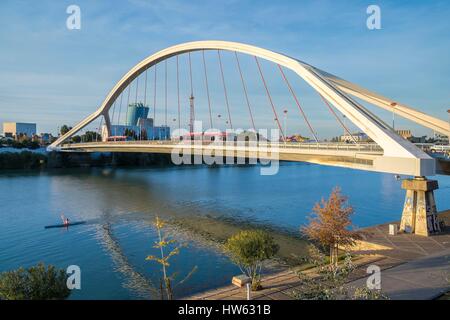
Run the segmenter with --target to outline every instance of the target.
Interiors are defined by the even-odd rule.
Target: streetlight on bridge
[[[217,116],[219,124],[219,129],[222,130],[220,129],[221,123],[221,119],[222,121],[221,116],[221,114],[218,114]]]
[[[343,120],[343,127],[344,125],[343,132],[344,137],[347,133],[346,130],[346,117],[347,119],[346,115],[342,114]]]
[[[396,102],[392,102],[391,104],[392,108],[392,127],[395,131],[395,108],[397,105],[397,103]]]

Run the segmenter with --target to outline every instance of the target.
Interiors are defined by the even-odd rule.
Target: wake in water
[[[116,270],[122,274],[126,280],[123,286],[133,292],[137,296],[142,299],[152,299],[157,295],[157,291],[151,281],[142,274],[136,271],[123,252],[119,243],[112,233],[110,222],[106,222],[97,228],[97,231],[102,244],[106,248],[112,259]]]

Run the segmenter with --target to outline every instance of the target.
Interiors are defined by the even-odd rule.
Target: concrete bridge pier
[[[441,231],[439,222],[437,216],[437,210],[433,191],[438,189],[438,180],[429,180],[424,177],[416,177],[413,179],[406,179],[402,181],[402,188],[406,190],[406,194],[400,227],[400,231],[407,233],[414,233],[418,235],[427,236],[438,233]]]

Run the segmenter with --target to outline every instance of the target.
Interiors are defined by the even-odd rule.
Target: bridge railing
[[[280,142],[278,144],[280,148],[296,148],[307,149],[328,150],[361,151],[377,152],[381,152],[384,150],[380,146],[374,143],[363,143],[359,144],[343,143],[292,143],[288,142],[286,143]]]
[[[361,143],[357,144],[345,143],[334,143],[330,142],[312,143],[280,142],[259,141],[258,143],[245,141],[236,142],[234,141],[224,141],[222,145],[227,146],[233,145],[236,146],[246,146],[267,148],[290,149],[324,150],[350,151],[371,152],[383,152],[383,149],[378,145],[374,143]],[[211,145],[215,141],[195,140],[134,140],[130,141],[119,141],[97,142],[81,143],[73,144],[69,143],[63,145],[63,147],[70,148],[76,145],[81,147],[84,145],[88,146],[99,145],[158,145]]]

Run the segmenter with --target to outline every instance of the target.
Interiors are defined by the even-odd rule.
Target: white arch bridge
[[[155,71],[154,110],[156,109],[156,66],[165,67],[165,82],[164,125],[168,128],[167,97],[167,60],[175,57],[177,65],[178,116],[172,120],[174,125],[178,119],[178,127],[181,128],[178,64],[178,55],[187,54],[189,58],[191,96],[194,100],[192,82],[191,53],[199,51],[203,54],[204,80],[208,99],[209,116],[211,127],[213,123],[207,71],[205,60],[205,51],[217,51],[227,111],[224,118],[228,127],[233,128],[232,119],[221,57],[221,52],[226,51],[234,53],[251,121],[251,126],[256,130],[252,108],[239,60],[238,55],[248,55],[254,58],[267,94],[269,106],[282,137],[280,141],[259,143],[253,148],[267,148],[267,144],[278,147],[278,156],[280,160],[301,161],[375,171],[409,175],[417,177],[431,176],[444,171],[438,161],[412,143],[397,134],[395,130],[361,104],[356,99],[361,100],[378,108],[390,111],[399,116],[450,137],[450,126],[448,122],[436,118],[363,88],[312,66],[306,63],[282,54],[246,44],[222,41],[196,41],[173,46],[160,51],[139,62],[120,79],[108,94],[98,109],[56,140],[48,149],[69,152],[125,152],[170,153],[178,142],[168,139],[161,140],[147,139],[140,131],[132,141],[111,141],[110,137],[114,136],[115,117],[120,118],[121,111],[116,112],[116,105],[120,103],[121,109],[123,99],[127,99],[127,111],[129,105],[131,84],[136,81],[136,103],[137,101],[139,77],[145,77],[144,96],[144,106],[147,101],[147,71],[153,67]],[[315,90],[351,139],[351,143],[325,143],[320,141],[285,74],[283,69],[289,69]],[[292,97],[293,105],[298,107],[301,120],[314,138],[313,142],[303,143],[287,142],[279,116],[260,66],[259,59],[267,60],[277,65]],[[228,144],[223,147],[202,143],[182,148],[185,153],[213,153],[222,150],[239,156],[242,146]],[[100,124],[104,129],[101,139],[92,139],[88,142],[73,142],[74,136],[99,119],[104,125]],[[355,139],[345,123],[337,116],[336,111],[341,114],[370,138],[374,143],[361,143]],[[190,117],[191,121],[195,119],[194,110],[192,106]],[[245,157],[252,157],[252,152],[246,152]],[[155,111],[153,121],[157,120]]]

